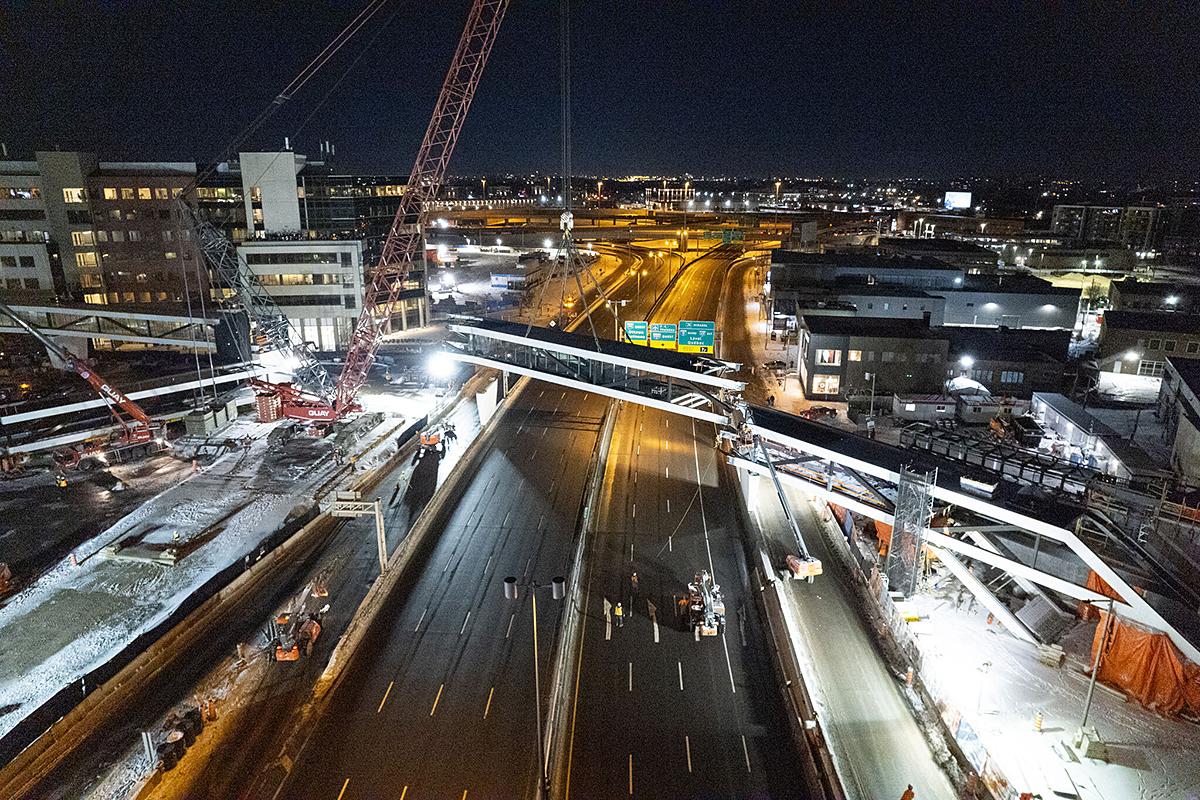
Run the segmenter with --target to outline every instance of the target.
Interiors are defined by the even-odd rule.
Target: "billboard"
[[[649,327],[649,343],[651,348],[672,349],[676,349],[676,325],[669,323],[651,323]]]
[[[627,341],[631,343],[644,346],[648,343],[649,335],[649,323],[645,321],[626,321],[624,324],[624,334]]]
[[[713,354],[715,342],[715,321],[706,321],[679,320],[678,325],[677,339],[679,352],[692,353]]]
[[[972,205],[972,193],[963,191],[947,191],[944,196],[944,208],[949,209],[969,209]]]

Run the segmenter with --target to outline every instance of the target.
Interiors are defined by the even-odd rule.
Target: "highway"
[[[799,765],[792,748],[763,633],[748,587],[736,493],[719,467],[713,426],[635,405],[623,405],[614,429],[597,529],[589,546],[581,656],[572,706],[566,792],[568,797],[805,797]],[[725,275],[741,251],[724,246],[690,265],[648,317],[655,322],[716,318]],[[725,593],[728,627],[723,635],[698,641],[675,614],[675,602],[702,568],[714,575]],[[624,626],[618,628],[610,607],[620,601],[626,613]],[[639,574],[636,595],[630,577]]]
[[[499,424],[496,439],[428,552],[421,573],[391,596],[354,658],[286,786],[283,796],[367,798],[463,797],[531,796],[536,769],[532,669],[532,631],[528,589],[519,603],[504,600],[503,578],[545,581],[566,571],[587,470],[607,400],[530,382]],[[547,596],[542,603],[539,624],[543,675],[547,673],[560,610]]]
[[[749,591],[735,489],[727,484],[717,461],[713,427],[671,414],[629,405],[622,407],[613,436],[598,527],[589,548],[582,653],[571,718],[567,796],[583,799],[629,797],[806,797],[757,613]],[[675,615],[675,601],[700,569],[710,570],[725,592],[727,627],[724,635],[696,640]],[[627,613],[621,628],[604,608],[621,601]],[[634,592],[630,576],[638,572],[638,592]]]
[[[528,588],[516,604],[503,598],[503,579],[511,574],[524,583],[566,575],[589,464],[608,400],[530,381],[499,423],[487,455],[459,497],[426,556],[380,614],[351,663],[281,794],[350,799],[380,797],[533,797],[537,772],[531,617]],[[545,698],[561,607],[544,594],[539,605],[538,631]],[[646,306],[667,277],[662,268],[641,279]],[[614,298],[630,300],[629,310],[637,309],[637,280],[626,280],[611,291]],[[602,305],[593,311],[593,321],[602,336],[614,330],[611,312]],[[584,320],[576,330],[588,331]]]

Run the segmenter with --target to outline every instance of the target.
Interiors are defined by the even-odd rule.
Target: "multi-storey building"
[[[1129,206],[1055,205],[1053,212],[1051,228],[1053,234],[1077,243],[1090,242],[1116,242],[1138,251],[1150,251],[1161,245],[1165,229],[1163,209],[1153,206]]]

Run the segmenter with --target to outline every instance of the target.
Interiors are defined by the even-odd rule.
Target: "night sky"
[[[876,176],[1046,175],[1076,178],[1192,178],[1200,164],[1200,15],[1192,8],[1153,3],[1088,6],[1059,3],[923,5],[919,11],[889,4],[594,1],[574,3],[574,152],[577,173]],[[327,2],[85,2],[10,3],[0,5],[0,136],[12,156],[28,156],[36,149],[94,149],[105,159],[209,160],[366,2],[362,0]],[[295,150],[315,154],[318,139],[331,139],[346,169],[406,174],[464,20],[468,2],[394,0],[247,148],[275,149],[291,133]],[[558,167],[558,2],[517,0],[510,9],[451,167],[455,173],[550,170]]]

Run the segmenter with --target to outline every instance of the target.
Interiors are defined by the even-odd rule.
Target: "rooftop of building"
[[[1200,285],[1179,283],[1177,282],[1143,281],[1133,277],[1128,277],[1121,280],[1112,282],[1111,287],[1122,294],[1144,294],[1148,295],[1161,294],[1163,298],[1174,295],[1194,297],[1200,297]]]
[[[803,324],[814,335],[835,335],[889,338],[924,339],[944,338],[931,329],[925,320],[910,318],[813,315],[803,317]]]
[[[970,355],[979,360],[1015,362],[1020,361],[1052,361],[1063,363],[1069,359],[1069,348],[1072,336],[1071,331],[999,327],[995,328],[964,326],[946,326],[935,329],[950,342],[950,352],[954,355]]]
[[[981,291],[1012,294],[1022,293],[1070,296],[1078,297],[1081,292],[1080,288],[1056,286],[1043,279],[1027,275],[965,275],[961,291]]]
[[[842,296],[900,297],[915,298],[934,298],[938,290],[923,290],[919,288],[903,285],[879,284],[869,284],[862,281],[841,280],[829,282],[813,282],[805,285],[789,288],[803,296],[826,297],[831,298]]]
[[[817,253],[776,249],[772,253],[772,264],[795,266],[860,268],[877,269],[926,269],[946,271],[959,271],[934,257],[882,254],[870,249],[856,252],[839,251],[835,252]]]
[[[958,239],[946,238],[920,238],[884,237],[879,240],[880,248],[891,248],[907,252],[918,253],[935,252],[985,255],[995,257],[996,252],[975,243]]]
[[[1179,312],[1161,311],[1146,311],[1117,309],[1104,312],[1103,324],[1107,328],[1160,332],[1200,334],[1200,315]]]

